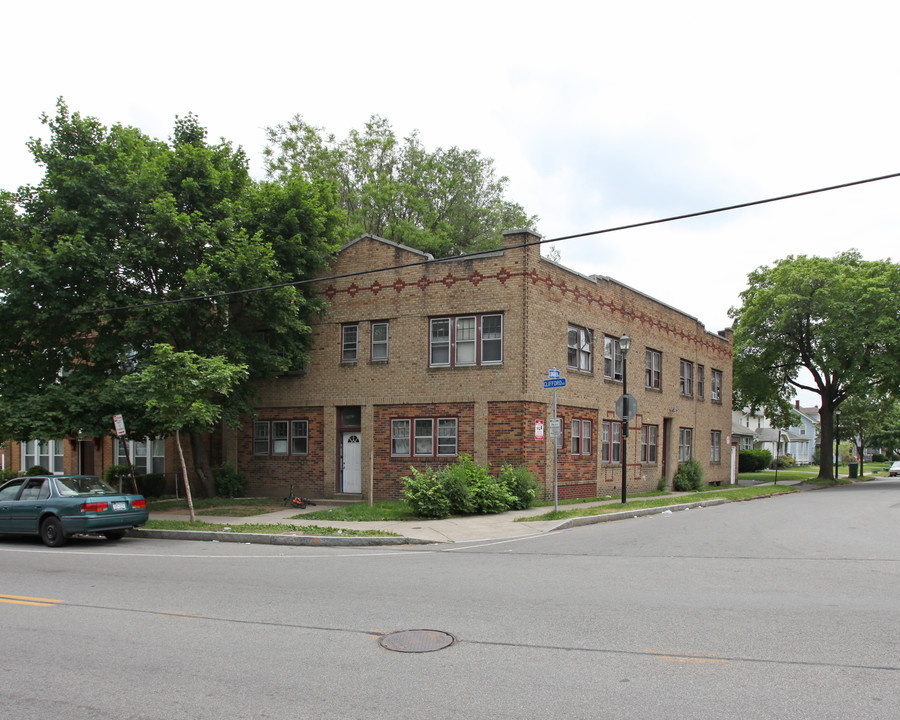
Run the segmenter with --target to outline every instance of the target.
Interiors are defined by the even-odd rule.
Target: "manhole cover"
[[[399,652],[418,653],[436,651],[447,647],[453,643],[455,638],[448,633],[434,630],[406,630],[388,634],[381,638],[380,643],[385,649]]]

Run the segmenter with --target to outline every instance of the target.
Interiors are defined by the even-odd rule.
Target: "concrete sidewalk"
[[[720,504],[731,501],[715,499],[685,504],[678,504],[678,497],[688,493],[673,493],[670,505],[642,510],[626,510],[563,520],[518,522],[519,518],[543,515],[554,508],[545,506],[496,514],[463,516],[434,520],[367,522],[348,522],[325,520],[304,520],[303,515],[336,507],[326,500],[318,501],[316,506],[301,510],[295,508],[259,515],[242,517],[197,516],[198,520],[234,527],[244,524],[291,524],[299,526],[317,525],[323,527],[353,530],[379,530],[395,533],[398,537],[311,535],[286,533],[281,534],[158,530],[137,529],[131,532],[132,536],[192,540],[289,545],[343,546],[369,546],[415,544],[472,542],[529,536],[583,525]],[[610,499],[585,504],[561,506],[561,509],[619,505],[621,499]],[[151,512],[150,519],[189,520],[189,514]]]

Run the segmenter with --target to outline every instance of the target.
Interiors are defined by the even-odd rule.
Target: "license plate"
[[[112,502],[112,511],[125,511],[127,508],[127,503],[123,501]]]

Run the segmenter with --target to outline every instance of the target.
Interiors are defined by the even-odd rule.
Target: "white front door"
[[[345,493],[361,493],[362,488],[361,481],[361,438],[359,432],[345,432],[342,436],[342,456],[341,491]]]

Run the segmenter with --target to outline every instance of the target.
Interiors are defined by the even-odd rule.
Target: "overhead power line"
[[[409,268],[456,260],[463,258],[475,258],[497,252],[497,248],[445,258],[426,260],[315,278],[250,288],[122,306],[100,309],[73,311],[68,316],[99,314],[149,308],[182,303],[208,300],[283,288],[343,279],[375,273]],[[900,172],[804,191],[700,211],[633,223],[581,233],[539,240],[508,247],[503,249],[514,249],[599,235],[667,223],[726,212],[854,187],[900,177]]]

